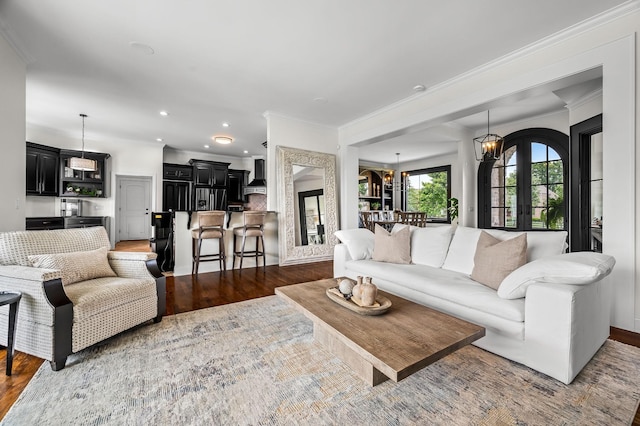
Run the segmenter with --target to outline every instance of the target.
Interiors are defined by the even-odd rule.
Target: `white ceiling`
[[[0,30],[27,62],[27,125],[49,128],[70,137],[70,148],[79,140],[81,123],[78,113],[87,113],[86,139],[157,142],[178,149],[239,156],[265,153],[261,144],[266,138],[266,122],[262,113],[271,111],[326,125],[339,126],[413,94],[414,85],[433,86],[621,4],[626,0],[547,0],[525,1],[501,0],[465,1],[411,0],[270,0],[217,1],[209,0],[82,0],[1,0],[0,5]],[[438,155],[451,149],[446,127],[400,137],[390,151],[397,153],[399,141],[423,155]],[[567,94],[540,93],[496,113],[497,119],[510,120],[560,107]],[[364,160],[388,162],[390,149],[384,143],[367,148]],[[486,124],[486,113],[460,117],[455,124],[476,129]],[[214,145],[210,137],[223,134],[234,137],[233,145]],[[136,43],[153,48],[153,55]],[[161,109],[170,112],[168,117],[159,116]]]

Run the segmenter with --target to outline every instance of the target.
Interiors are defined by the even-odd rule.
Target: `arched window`
[[[568,150],[569,136],[551,129],[533,128],[515,132],[505,137],[503,154],[499,160],[481,163],[478,173],[478,223],[480,228],[498,228],[516,230],[548,229],[552,230],[567,229],[568,167]]]

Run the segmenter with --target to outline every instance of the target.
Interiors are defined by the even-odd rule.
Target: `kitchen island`
[[[196,212],[176,212],[174,234],[175,257],[174,276],[190,275],[192,270],[192,240],[190,226],[197,221],[189,220],[191,214],[195,220]],[[278,220],[276,211],[268,211],[265,219],[264,232],[264,247],[267,265],[275,265],[279,264],[278,249]],[[243,213],[227,211],[226,228],[224,241],[227,257],[226,266],[228,270],[233,269],[233,228],[243,225]],[[218,252],[218,240],[203,240],[202,247],[202,255]],[[219,262],[200,262],[199,273],[219,271]],[[255,250],[255,238],[247,238],[245,251]],[[243,262],[243,269],[255,267],[255,261],[251,258],[245,258]],[[262,258],[259,258],[259,266],[262,267]],[[239,258],[236,262],[236,268],[239,267]]]

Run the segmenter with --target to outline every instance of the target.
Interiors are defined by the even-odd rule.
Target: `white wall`
[[[2,201],[0,205],[0,231],[7,231],[24,230],[25,224],[25,181],[26,159],[25,130],[25,92],[26,68],[24,63],[0,33],[0,148],[2,152],[0,156],[0,193]]]
[[[338,129],[331,127],[308,122],[271,112],[264,114],[267,119],[267,136],[268,144],[266,165],[267,169],[267,200],[268,210],[278,211],[276,160],[276,146],[293,147],[300,149],[337,155],[339,146],[338,141]],[[336,195],[339,199],[339,188],[336,188]],[[340,182],[340,176],[336,176],[336,182]]]
[[[640,142],[640,134],[636,133],[637,113],[636,88],[640,83],[635,61],[640,53],[635,39],[640,27],[640,15],[637,2],[633,2],[625,9],[619,9],[616,16],[606,15],[598,17],[598,21],[573,27],[566,32],[549,38],[536,45],[522,49],[510,57],[500,58],[494,62],[428,90],[419,96],[359,119],[340,128],[340,142],[343,147],[356,146],[401,130],[442,123],[457,117],[485,110],[497,104],[502,104],[511,97],[527,91],[533,92],[539,86],[549,84],[590,69],[602,67],[603,73],[604,181],[604,217],[608,218],[603,244],[606,253],[613,255],[618,262],[609,279],[614,292],[612,324],[623,329],[640,331],[640,288],[639,261],[635,254],[640,248],[640,240],[637,234],[640,227],[640,217],[634,213],[640,208],[640,190],[635,171],[640,165],[640,153],[635,148]],[[357,200],[343,199],[348,205],[342,205],[342,212],[357,209]],[[560,130],[568,133],[570,123],[568,115]],[[349,183],[342,181],[342,189],[347,188]]]

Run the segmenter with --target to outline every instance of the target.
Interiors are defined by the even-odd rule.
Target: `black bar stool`
[[[220,270],[226,271],[226,259],[224,239],[225,231],[223,227],[224,226],[226,211],[201,211],[197,213],[195,225],[191,230],[192,240],[192,274],[198,275],[199,262],[216,261],[220,261]],[[218,239],[219,246],[218,253],[208,254],[203,255],[201,252],[202,241],[207,239]]]
[[[239,269],[242,269],[243,257],[255,257],[256,261],[256,268],[258,265],[258,257],[262,255],[263,261],[263,268],[266,268],[266,259],[264,251],[264,224],[266,212],[262,211],[243,211],[243,226],[233,228],[234,239],[233,244],[233,266],[235,269],[235,261],[236,257],[240,257],[240,262]],[[256,237],[256,243],[255,250],[245,251],[245,245],[247,237]],[[237,237],[242,237],[242,241],[240,250],[237,249]]]
[[[12,371],[12,366],[14,351],[14,342],[15,334],[16,318],[18,307],[22,294],[19,292],[0,291],[0,306],[9,305],[8,329],[7,338],[6,370],[6,375],[11,377]]]

